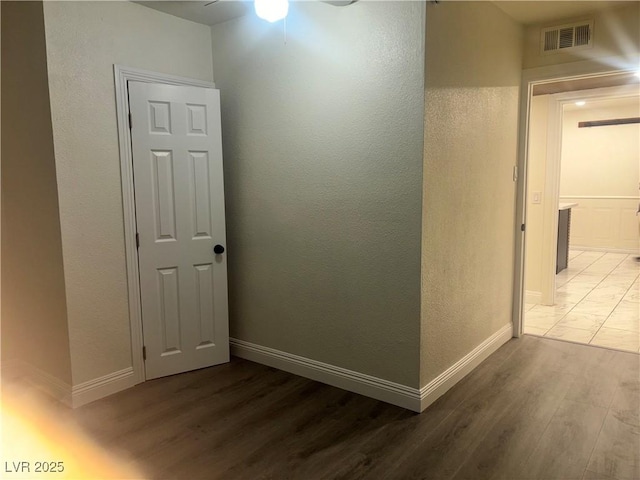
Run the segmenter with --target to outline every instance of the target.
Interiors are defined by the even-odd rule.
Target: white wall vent
[[[541,31],[541,54],[545,55],[555,53],[571,51],[578,49],[588,48],[592,47],[593,20],[588,20],[569,24],[545,28]]]

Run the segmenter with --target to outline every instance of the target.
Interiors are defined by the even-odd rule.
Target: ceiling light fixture
[[[254,8],[258,17],[272,23],[285,18],[288,14],[289,4],[288,0],[254,0]]]
[[[577,101],[576,100],[575,105],[580,106],[584,106],[586,103],[586,101]]]

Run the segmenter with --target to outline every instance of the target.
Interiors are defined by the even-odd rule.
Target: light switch
[[[540,204],[541,202],[541,192],[532,192],[532,203],[535,204]]]

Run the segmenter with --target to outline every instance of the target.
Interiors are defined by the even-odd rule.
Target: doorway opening
[[[522,217],[526,230],[522,238],[521,333],[635,352],[640,352],[638,299],[640,266],[636,259],[640,243],[638,211],[640,178],[639,168],[640,162],[640,78],[632,72],[618,71],[595,75],[530,82],[527,106],[526,168],[522,193]]]

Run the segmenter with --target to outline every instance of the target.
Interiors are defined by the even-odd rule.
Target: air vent
[[[544,28],[541,33],[541,54],[548,54],[557,53],[592,47],[592,42],[593,20],[564,25]]]

